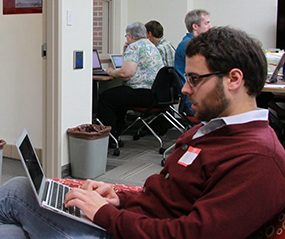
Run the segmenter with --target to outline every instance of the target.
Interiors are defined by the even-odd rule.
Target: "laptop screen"
[[[112,54],[110,55],[111,59],[111,60],[113,64],[114,68],[121,68],[123,63],[123,59],[121,54]]]
[[[96,49],[93,49],[93,69],[99,69],[103,68],[101,67],[101,63],[99,57],[99,55]]]
[[[24,162],[28,170],[36,190],[37,194],[39,194],[40,187],[44,176],[36,156],[34,152],[33,147],[28,136],[27,134],[19,147],[20,152],[22,155],[23,160],[24,158]]]
[[[285,61],[285,53],[283,53],[281,58],[280,58],[279,62],[276,67],[271,77],[271,80],[276,80],[278,77],[278,73],[282,66],[283,68]]]

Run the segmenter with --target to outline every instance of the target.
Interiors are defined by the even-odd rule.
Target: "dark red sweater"
[[[110,205],[103,206],[94,217],[94,222],[107,229],[108,233],[118,238],[132,239],[139,238],[165,239],[169,238],[206,239],[245,239],[263,224],[274,217],[285,207],[285,152],[274,132],[267,121],[256,121],[248,123],[226,126],[201,137],[192,140],[192,137],[201,125],[192,128],[178,139],[174,153],[169,156],[163,169],[160,174],[149,177],[146,181],[144,189],[142,193],[128,192],[119,193],[122,209],[118,209]],[[181,165],[177,162],[185,152],[185,144],[201,149],[200,153],[193,163],[187,167]]]

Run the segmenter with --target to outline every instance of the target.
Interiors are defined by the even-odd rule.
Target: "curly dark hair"
[[[243,72],[245,84],[247,88],[247,93],[252,96],[257,96],[263,88],[267,75],[267,63],[265,55],[261,45],[260,41],[251,37],[243,31],[227,27],[214,27],[194,38],[190,41],[186,49],[186,56],[189,57],[199,54],[205,57],[207,65],[210,71],[215,72],[215,71],[230,72],[231,69],[236,68],[240,69]]]

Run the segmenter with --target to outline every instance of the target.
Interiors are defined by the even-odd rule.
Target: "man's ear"
[[[193,30],[197,30],[199,26],[195,23],[193,23],[192,26]]]
[[[243,83],[243,73],[240,69],[236,68],[234,68],[228,73],[227,78],[228,78],[227,81],[228,90],[231,91],[231,90],[235,90],[240,87]]]
[[[153,35],[151,31],[148,31],[150,32],[146,32],[150,35],[149,36],[153,37]]]

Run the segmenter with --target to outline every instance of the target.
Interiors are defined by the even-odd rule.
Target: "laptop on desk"
[[[101,63],[97,49],[93,49],[93,75],[103,75],[108,76],[108,75],[102,67]]]
[[[114,69],[118,69],[122,67],[123,61],[123,59],[122,54],[110,54],[110,58],[113,65]]]
[[[278,63],[271,76],[269,73],[268,79],[267,77],[266,83],[275,83],[280,75],[278,74],[280,69],[284,66],[285,62],[285,54],[284,52]],[[284,79],[284,76],[283,77]]]
[[[29,136],[27,131],[25,128],[18,138],[15,143],[21,159],[24,168],[26,172],[32,188],[40,207],[41,207],[70,218],[104,230],[104,229],[95,224],[90,220],[86,216],[79,208],[75,207],[65,208],[64,203],[65,195],[71,188],[65,185],[50,179],[46,179],[45,175]]]

